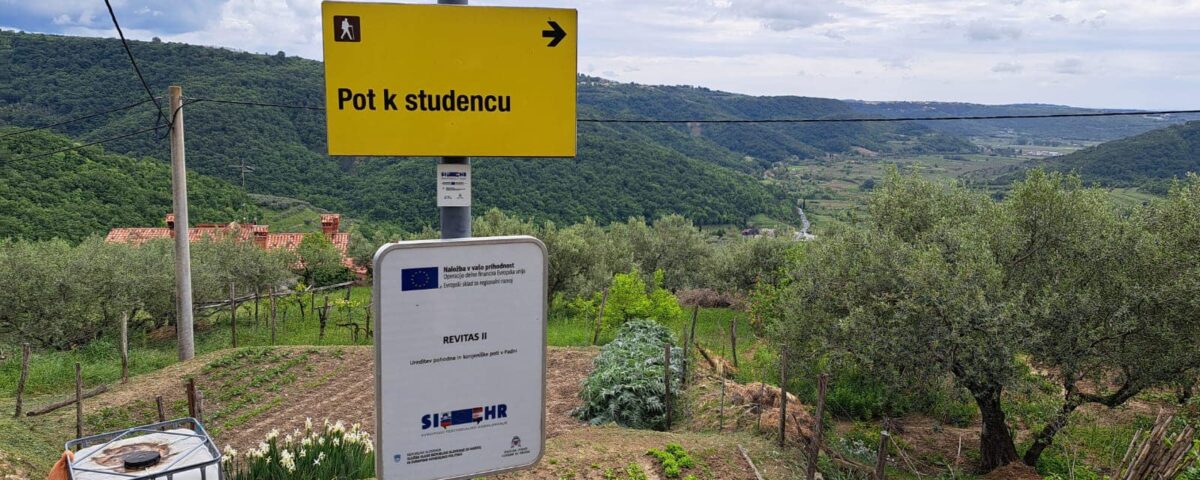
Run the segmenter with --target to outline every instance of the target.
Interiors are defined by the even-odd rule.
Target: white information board
[[[471,167],[467,164],[437,164],[437,207],[464,207],[471,206]]]
[[[547,257],[545,246],[534,237],[522,236],[402,242],[384,245],[375,253],[373,303],[377,320],[375,336],[376,394],[376,473],[379,479],[431,480],[469,478],[532,466],[541,459],[544,444],[545,348]]]

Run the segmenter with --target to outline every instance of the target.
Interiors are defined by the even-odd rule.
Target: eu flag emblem
[[[425,267],[423,268],[409,268],[401,270],[402,282],[401,291],[432,289],[438,288],[438,267]]]

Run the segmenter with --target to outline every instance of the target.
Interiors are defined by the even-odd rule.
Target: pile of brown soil
[[[1038,474],[1036,470],[1018,461],[993,470],[983,477],[984,480],[1041,480],[1042,476]]]

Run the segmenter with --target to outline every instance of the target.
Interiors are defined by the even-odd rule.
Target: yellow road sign
[[[572,9],[524,8],[334,2],[322,3],[328,141],[330,155],[425,156],[574,157],[576,149],[577,12]]]

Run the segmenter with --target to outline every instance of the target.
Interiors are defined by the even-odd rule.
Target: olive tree
[[[1103,191],[1084,188],[1076,177],[1034,170],[1001,203],[959,187],[891,174],[871,197],[867,226],[834,232],[807,248],[792,267],[790,284],[782,291],[774,331],[792,348],[863,367],[882,380],[912,384],[949,375],[974,398],[982,416],[981,466],[984,471],[1019,459],[1001,404],[1005,386],[1015,379],[1019,352],[1062,384],[1063,398],[1058,414],[1036,433],[1023,461],[1033,465],[1080,405],[1091,402],[1115,408],[1149,387],[1168,386],[1200,369],[1200,315],[1200,179],[1193,177],[1173,189],[1169,199],[1131,210],[1115,207]]]
[[[1077,178],[1033,172],[1005,202],[1015,226],[1015,247],[1001,255],[1009,265],[1008,283],[1017,289],[1022,310],[1032,324],[1026,347],[1035,363],[1041,364],[1062,387],[1062,402],[1054,417],[1037,433],[1022,460],[1033,466],[1079,406],[1089,402],[1115,408],[1149,388],[1172,385],[1200,368],[1200,301],[1200,180],[1194,176],[1185,184],[1177,184],[1166,200],[1125,212],[1110,204],[1102,191],[1081,188]]]

